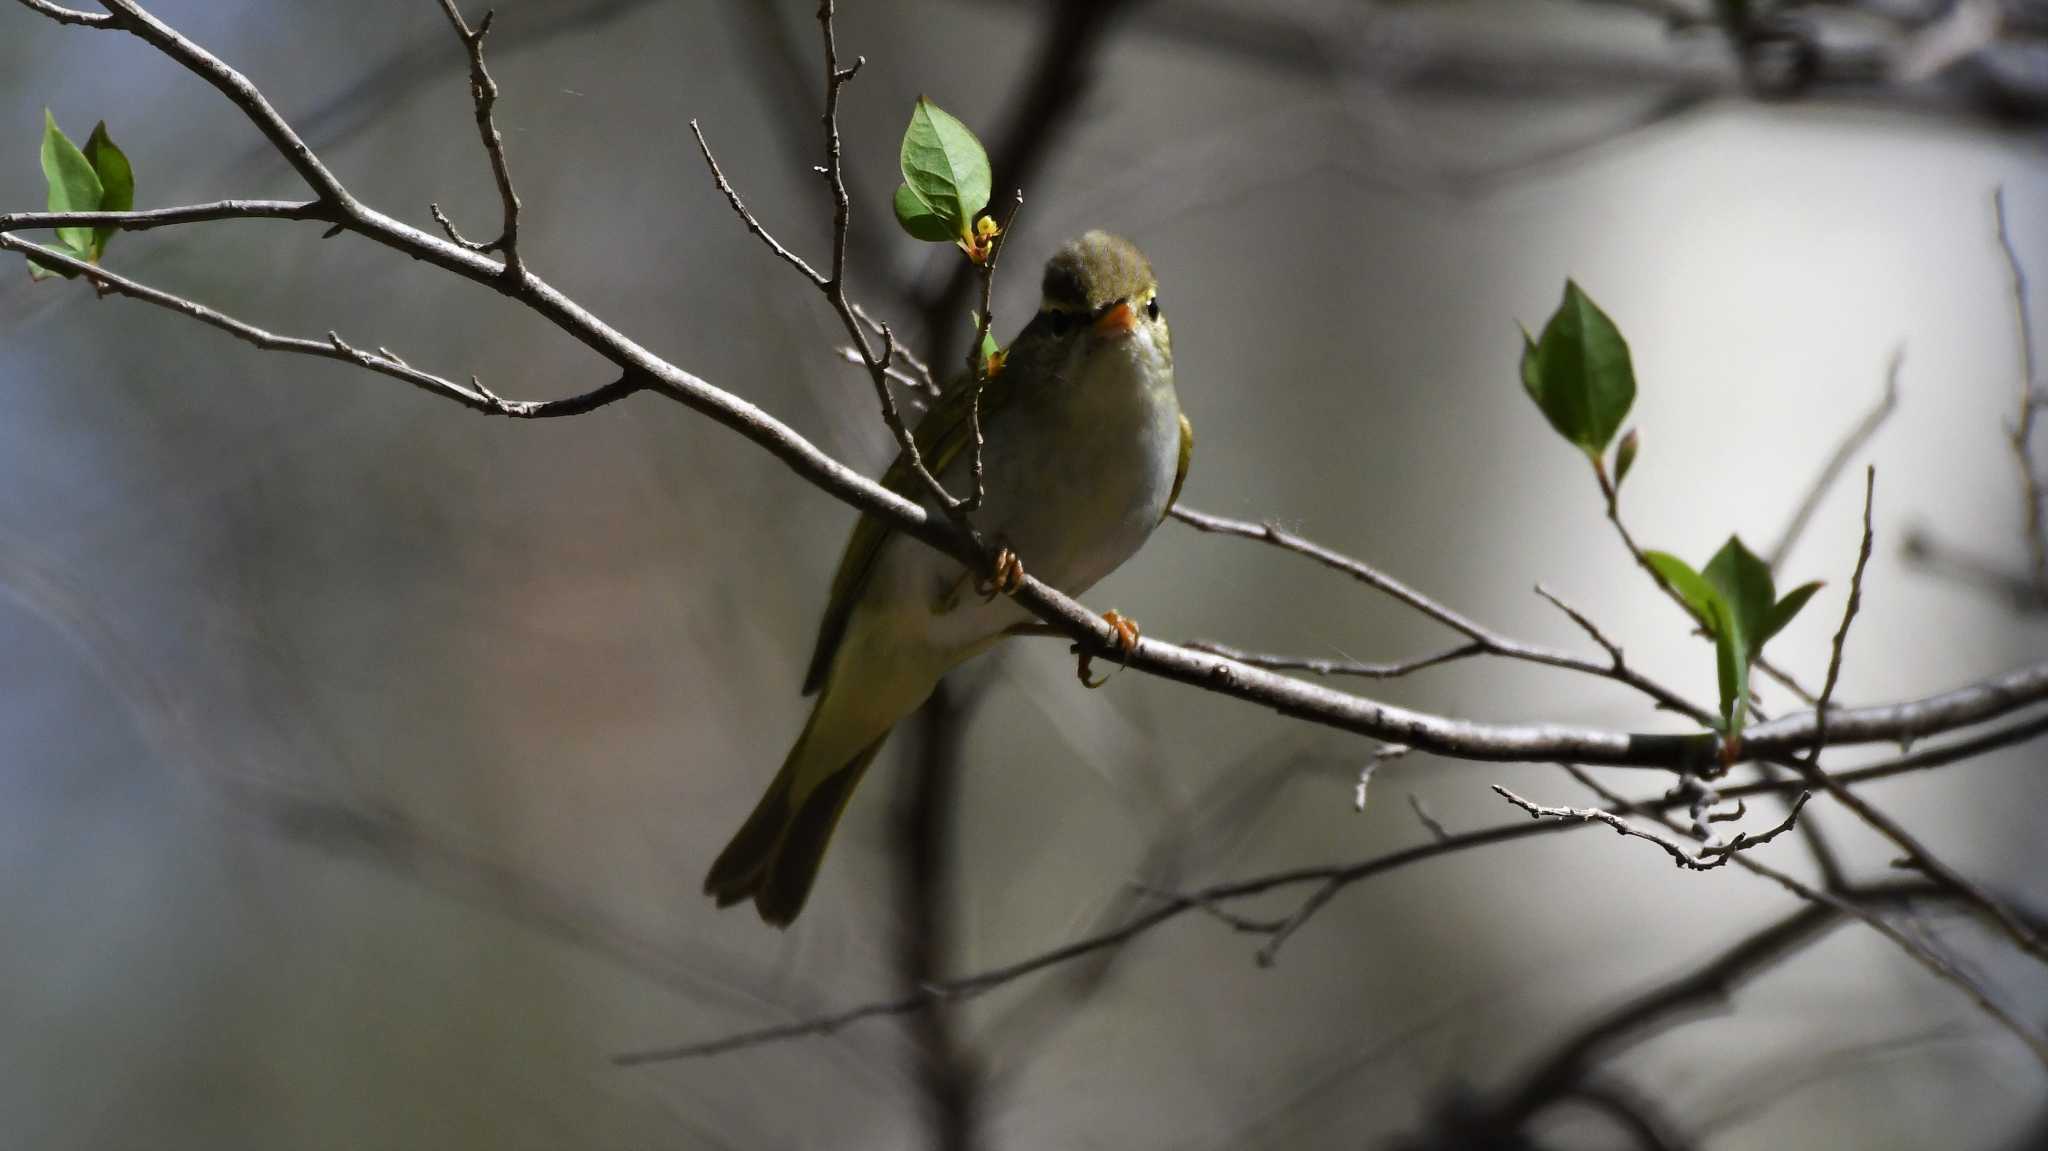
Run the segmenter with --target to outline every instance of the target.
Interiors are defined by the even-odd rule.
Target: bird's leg
[[[1120,656],[1120,667],[1128,666],[1128,658],[1136,649],[1140,636],[1140,628],[1136,622],[1112,609],[1102,614],[1115,633],[1115,644]],[[1078,677],[1083,686],[1090,689],[1099,688],[1109,680],[1115,673],[1096,679],[1091,674],[1091,656],[1085,651],[1080,654],[1077,670]]]
[[[1025,573],[1021,562],[1008,546],[1000,543],[993,561],[991,574],[977,581],[976,589],[987,603],[1000,595],[1012,595],[1020,587]]]

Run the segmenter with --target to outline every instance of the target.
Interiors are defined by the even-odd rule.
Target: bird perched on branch
[[[751,898],[764,921],[785,927],[801,912],[833,831],[853,792],[892,728],[921,705],[948,671],[1032,619],[1008,597],[1027,562],[1034,576],[1070,595],[1080,594],[1137,552],[1177,498],[1188,467],[1193,435],[1175,394],[1168,328],[1151,265],[1130,242],[1097,230],[1066,245],[1046,263],[1040,309],[1000,360],[982,393],[984,497],[976,525],[1001,546],[992,576],[969,571],[957,560],[895,532],[869,513],[854,528],[833,584],[803,690],[819,695],[809,719],[765,795],[709,870],[704,889],[723,907]],[[943,394],[913,432],[926,467],[953,492],[971,491],[973,381],[964,377]],[[906,496],[925,494],[906,455],[899,455],[882,482]],[[1113,612],[1105,613],[1127,651],[1137,641],[1136,625]]]

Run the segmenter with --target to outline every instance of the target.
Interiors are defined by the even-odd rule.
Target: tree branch
[[[39,263],[78,273],[102,292],[124,296],[187,316],[267,351],[317,357],[347,363],[408,383],[430,394],[456,402],[477,411],[516,418],[549,418],[583,414],[644,390],[648,385],[644,379],[630,374],[604,386],[561,399],[540,401],[511,401],[498,396],[472,375],[468,386],[417,368],[382,347],[370,352],[355,347],[330,330],[325,341],[276,334],[202,304],[131,280],[57,250],[0,232],[0,249],[33,254]]]
[[[491,28],[494,12],[487,11],[481,23],[472,31],[454,0],[440,0],[443,10],[467,53],[470,69],[472,99],[479,136],[489,161],[502,204],[502,224],[498,239],[478,246],[465,242],[435,204],[433,213],[453,241],[480,252],[499,251],[504,257],[504,275],[515,282],[527,275],[517,247],[521,205],[510,174],[503,139],[495,123],[493,111],[500,92],[485,63],[484,41]]]
[[[1711,725],[1714,716],[1684,698],[1627,667],[1615,648],[1609,647],[1612,663],[1604,665],[1559,651],[1523,644],[1503,636],[1363,562],[1270,523],[1253,523],[1203,512],[1178,504],[1168,514],[1199,531],[1253,540],[1301,555],[1352,578],[1467,636],[1484,654],[1545,665],[1616,680],[1650,697],[1660,706],[1687,716],[1704,725]]]
[[[130,231],[139,231],[168,226],[233,219],[267,219],[336,221],[339,215],[333,207],[321,201],[299,201],[230,199],[208,203],[139,211],[97,211],[0,213],[0,231],[86,226],[111,226]]]
[[[1643,839],[1662,848],[1681,869],[1700,871],[1713,870],[1726,864],[1737,852],[1765,844],[1795,826],[1799,812],[1810,797],[1810,793],[1802,791],[1794,801],[1785,819],[1761,835],[1753,837],[1741,832],[1725,843],[1703,845],[1696,854],[1689,852],[1681,845],[1636,827],[1617,814],[1601,809],[1538,805],[1499,785],[1492,785],[1491,789],[1505,800],[1529,814],[1531,818],[1553,818],[1605,824],[1623,836]]]
[[[2043,491],[2041,480],[2032,463],[2030,448],[2036,413],[2041,405],[2035,401],[2035,390],[2039,385],[2029,302],[2028,281],[2009,234],[2002,186],[1994,191],[1993,201],[1998,243],[2006,261],[2012,284],[2011,292],[2020,352],[2019,404],[2016,420],[2009,430],[2009,440],[2020,472],[2024,531],[2029,553],[2031,578],[2038,597],[2048,601],[2048,524],[2044,524]]]
[[[859,474],[756,406],[654,355],[530,272],[516,284],[504,278],[501,264],[363,206],[343,187],[246,78],[140,9],[132,0],[109,0],[117,24],[160,49],[223,92],[263,131],[352,231],[501,292],[577,338],[623,371],[616,389],[643,388],[690,407],[761,446],[819,489],[980,571],[987,560],[978,547],[909,499]],[[1713,735],[1651,735],[1559,726],[1473,723],[1396,707],[1154,640],[1142,640],[1127,653],[1103,618],[1027,574],[1015,591],[1015,600],[1091,654],[1274,709],[1286,715],[1430,752],[1472,759],[1562,761],[1688,770],[1715,763],[1719,748]],[[1831,716],[1830,730],[1838,743],[1894,741],[1976,724],[2048,697],[2048,662],[1940,696]],[[1796,716],[1751,728],[1744,744],[1756,756],[1790,755],[1811,743],[1811,718]],[[841,314],[857,345],[866,345],[849,305]],[[836,87],[854,72],[835,65],[830,70]],[[1568,656],[1562,666],[1588,663]],[[1662,690],[1642,681],[1638,690]]]

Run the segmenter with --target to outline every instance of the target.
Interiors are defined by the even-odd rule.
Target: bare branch
[[[775,239],[747,209],[720,169],[696,120],[689,124],[717,184],[746,226],[784,260],[804,274],[828,299],[869,373],[881,413],[913,475],[931,499],[951,521],[961,544],[976,555],[976,570],[988,566],[977,557],[985,549],[966,514],[980,504],[980,451],[977,445],[974,456],[975,495],[964,499],[954,497],[927,465],[912,430],[904,420],[889,383],[898,347],[886,324],[878,325],[884,346],[879,356],[865,336],[861,319],[845,290],[845,260],[851,213],[842,161],[837,109],[841,88],[856,75],[864,59],[847,69],[838,67],[833,0],[821,0],[817,13],[823,39],[825,60],[825,164],[820,167],[834,198],[831,273],[825,276]],[[977,440],[979,436],[978,398],[974,417]]]
[[[1880,934],[1938,978],[1963,992],[1980,1011],[2016,1036],[2044,1066],[2048,1068],[2048,1041],[2033,1033],[2028,1026],[1992,998],[1976,981],[1926,944],[1874,912],[1859,905],[1843,894],[1816,889],[1788,874],[1763,864],[1747,853],[1729,856],[1737,865],[1772,882],[1801,899],[1825,905],[1852,916]],[[1573,775],[1585,786],[1610,804],[1623,805],[1623,801],[1584,773],[1574,770]],[[1676,830],[1674,823],[1659,814],[1659,821]]]
[[[920,388],[928,397],[936,399],[941,393],[940,385],[936,381],[932,368],[907,348],[899,347],[897,356],[915,374],[916,378],[900,373],[891,373],[900,381]],[[881,322],[872,317],[858,303],[849,305],[856,317],[875,334],[880,335],[882,328]],[[865,362],[856,349],[848,347],[842,349],[842,356],[857,364]]]
[[[1785,559],[1803,534],[1814,512],[1852,458],[1860,453],[1896,409],[1899,398],[1898,382],[1904,354],[1903,347],[1894,350],[1887,366],[1884,392],[1876,405],[1864,415],[1836,447],[1788,522],[1780,537],[1767,554],[1767,563],[1775,572],[1781,568]]]
[[[446,214],[437,202],[431,202],[429,206],[430,214],[450,241],[469,251],[484,255],[492,250],[493,244],[489,242],[481,242],[469,240]]]
[[[780,243],[745,206],[741,198],[728,181],[711,150],[697,120],[691,119],[689,126],[718,188],[748,229],[765,243],[777,257],[795,268],[820,289],[828,287],[828,280],[801,257]]]
[[[1441,843],[1450,839],[1450,834],[1445,827],[1428,809],[1418,795],[1412,792],[1407,795],[1407,802],[1413,813],[1435,841]]]
[[[2023,952],[2048,963],[2048,947],[2017,915],[1992,896],[1936,857],[1902,826],[1885,815],[1819,766],[1818,758],[1827,738],[1828,713],[1827,706],[1838,678],[1847,635],[1860,606],[1863,577],[1873,546],[1872,509],[1874,467],[1867,469],[1863,535],[1844,615],[1834,639],[1827,679],[1815,717],[1815,737],[1806,757],[1794,765],[1810,782],[1825,789],[1836,800],[1901,849],[1912,866],[1982,910]]]
[[[104,293],[121,295],[173,311],[266,350],[336,360],[403,381],[432,394],[483,412],[520,418],[543,418],[581,414],[643,390],[648,384],[636,377],[629,376],[579,395],[549,401],[510,401],[500,398],[473,379],[470,387],[419,369],[381,348],[374,353],[355,348],[330,331],[325,341],[276,334],[194,301],[150,287],[76,258],[64,252],[0,233],[0,249],[33,254],[39,263],[78,273]]]
[[[1822,692],[1815,705],[1815,737],[1806,759],[1808,768],[1814,768],[1826,743],[1827,713],[1839,678],[1847,635],[1861,605],[1862,583],[1873,546],[1874,465],[1866,468],[1866,486],[1861,543],[1852,575],[1849,594],[1841,622],[1832,642],[1831,655]]]
[[[1706,726],[1713,722],[1712,714],[1626,666],[1612,647],[1613,663],[1604,665],[1562,652],[1517,642],[1485,627],[1356,558],[1338,552],[1270,523],[1253,523],[1210,514],[1177,503],[1168,514],[1199,531],[1255,540],[1301,555],[1348,576],[1469,637],[1485,654],[1546,665],[1615,680],[1651,698],[1661,707],[1683,714]]]
[[[517,247],[521,205],[510,174],[502,137],[494,121],[494,108],[500,92],[485,63],[484,41],[490,30],[495,12],[487,11],[479,25],[472,31],[454,0],[441,0],[441,5],[469,58],[472,97],[479,136],[488,157],[502,204],[502,226],[499,238],[473,250],[482,251],[498,250],[504,257],[504,275],[515,282],[527,275]],[[452,224],[436,208],[434,214],[453,240],[465,246],[471,246],[459,238]]]
[[[1440,652],[1397,663],[1369,663],[1352,660],[1291,656],[1251,652],[1210,641],[1198,640],[1187,643],[1188,650],[1216,654],[1246,665],[1276,671],[1303,671],[1320,676],[1348,676],[1378,679],[1398,678],[1436,666],[1489,653],[1482,644],[1475,642],[1463,644]]]
[[[100,211],[0,213],[0,231],[86,226],[111,226],[130,231],[142,231],[159,227],[233,219],[268,219],[334,221],[339,217],[335,209],[320,201],[297,201],[230,199],[215,202],[139,211]]]
[[[2024,530],[2029,552],[2032,582],[2039,596],[2048,601],[2048,525],[2044,525],[2043,490],[2041,479],[2032,462],[2030,448],[2036,413],[2041,406],[2034,401],[2035,389],[2041,386],[2038,375],[2029,303],[2028,281],[2009,234],[2002,186],[1994,191],[1993,200],[1997,237],[2010,274],[2012,298],[2021,356],[2018,415],[2008,434],[2021,476]]]
[[[887,378],[912,389],[922,392],[922,379],[910,371],[890,366],[883,371]],[[867,363],[858,350],[850,346],[842,346],[836,350],[842,359],[853,365],[865,368]],[[906,348],[899,344],[895,347],[895,359],[909,363],[911,358]]]
[[[704,1042],[649,1049],[614,1057],[616,1064],[635,1065],[703,1057],[789,1040],[829,1034],[864,1019],[912,1014],[938,1003],[962,1001],[1057,966],[1118,947],[1189,911],[1204,912],[1242,932],[1264,934],[1307,919],[1298,912],[1280,920],[1263,920],[1222,909],[1224,904],[1295,886],[1343,887],[1438,857],[1535,836],[1573,832],[1589,824],[1573,821],[1519,821],[1462,833],[1348,864],[1292,869],[1213,885],[1193,892],[1175,893],[1147,889],[1162,902],[1118,925],[1027,958],[967,977],[930,983],[908,995],[772,1027],[740,1032]],[[2048,1060],[2048,1051],[1966,979],[1889,924],[1878,928],[1921,962],[1937,964],[1936,975],[1957,986]],[[1849,903],[1853,896],[1836,897],[1813,891],[1789,876],[1758,864],[1745,852],[1732,855],[1736,863],[1829,907],[1863,920],[1868,915]],[[1682,805],[1682,800],[1654,800],[1642,805],[1609,795],[1609,813],[1619,816],[1652,812]]]
[[[1808,792],[1801,792],[1783,821],[1762,834],[1753,837],[1741,832],[1725,843],[1703,845],[1695,855],[1677,843],[1636,827],[1620,816],[1602,809],[1538,805],[1499,785],[1491,785],[1493,791],[1534,818],[1547,817],[1605,824],[1624,836],[1642,839],[1661,847],[1680,868],[1699,871],[1713,870],[1728,863],[1738,852],[1767,843],[1795,826],[1798,813],[1810,796]]]
[[[108,0],[116,25],[142,38],[224,93],[278,148],[352,232],[501,292],[580,340],[622,371],[619,382],[570,401],[540,403],[518,415],[566,414],[643,388],[690,407],[762,446],[815,487],[978,569],[987,562],[979,543],[907,498],[859,474],[756,406],[658,357],[531,273],[515,284],[506,278],[501,264],[369,208],[348,193],[248,79],[149,15],[131,0]],[[1475,723],[1396,707],[1155,640],[1142,640],[1126,654],[1106,620],[1027,574],[1016,587],[1016,602],[1088,651],[1169,679],[1203,687],[1319,724],[1454,757],[1493,760],[1561,761],[1695,770],[1718,762],[1718,740],[1710,734],[1654,735],[1560,726]],[[1981,723],[2048,698],[2048,664],[2034,665],[1940,696],[1830,715],[1831,742],[1893,742]],[[1795,754],[1812,742],[1811,716],[1793,716],[1753,727],[1744,743],[1750,754],[1767,758]],[[481,410],[501,410],[480,392],[445,392],[440,382],[436,393]],[[58,265],[66,258],[8,236],[6,246]],[[1600,664],[1538,652],[1517,657],[1582,669]],[[867,342],[849,306],[840,312],[857,346]],[[197,306],[159,292],[155,303],[191,314]],[[113,274],[80,266],[95,284],[112,285]],[[835,89],[853,72],[833,64],[830,86]],[[212,312],[213,325],[233,332],[236,322]],[[329,344],[314,355],[346,357]],[[1657,697],[1679,707],[1684,702],[1666,691]],[[1660,691],[1646,681],[1631,681],[1639,690]],[[1427,600],[1439,619],[1453,614]]]
[[[2007,602],[2014,611],[2022,613],[2048,612],[2048,595],[2025,574],[1993,560],[1940,542],[1925,528],[1915,527],[1906,533],[1901,546],[1902,555],[1908,563],[1933,574],[1971,587]]]
[[[109,14],[84,12],[61,7],[47,0],[20,0],[26,7],[63,24],[97,27],[110,27],[114,18]]]
[[[1539,583],[1535,587],[1536,594],[1553,604],[1600,646],[1608,652],[1616,669],[1622,668],[1625,663],[1624,653],[1618,644],[1611,640],[1588,618]]]
[[[1496,1141],[1488,1137],[1513,1131],[1550,1106],[1570,1098],[1581,1098],[1589,1078],[1633,1049],[1701,1013],[1727,1003],[1742,986],[1822,938],[1848,918],[1840,908],[1825,904],[1810,904],[1735,943],[1704,964],[1604,1011],[1538,1058],[1488,1107],[1470,1109],[1460,1120],[1456,1134],[1464,1145],[1487,1145]],[[1902,904],[1917,898],[1938,899],[1940,894],[1924,884],[1883,885],[1842,894],[1856,906]]]

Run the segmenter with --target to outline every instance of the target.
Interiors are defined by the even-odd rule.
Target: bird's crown
[[[1120,300],[1136,300],[1156,290],[1156,280],[1147,259],[1129,240],[1095,229],[1066,244],[1046,262],[1042,290],[1044,309],[1090,314]]]

